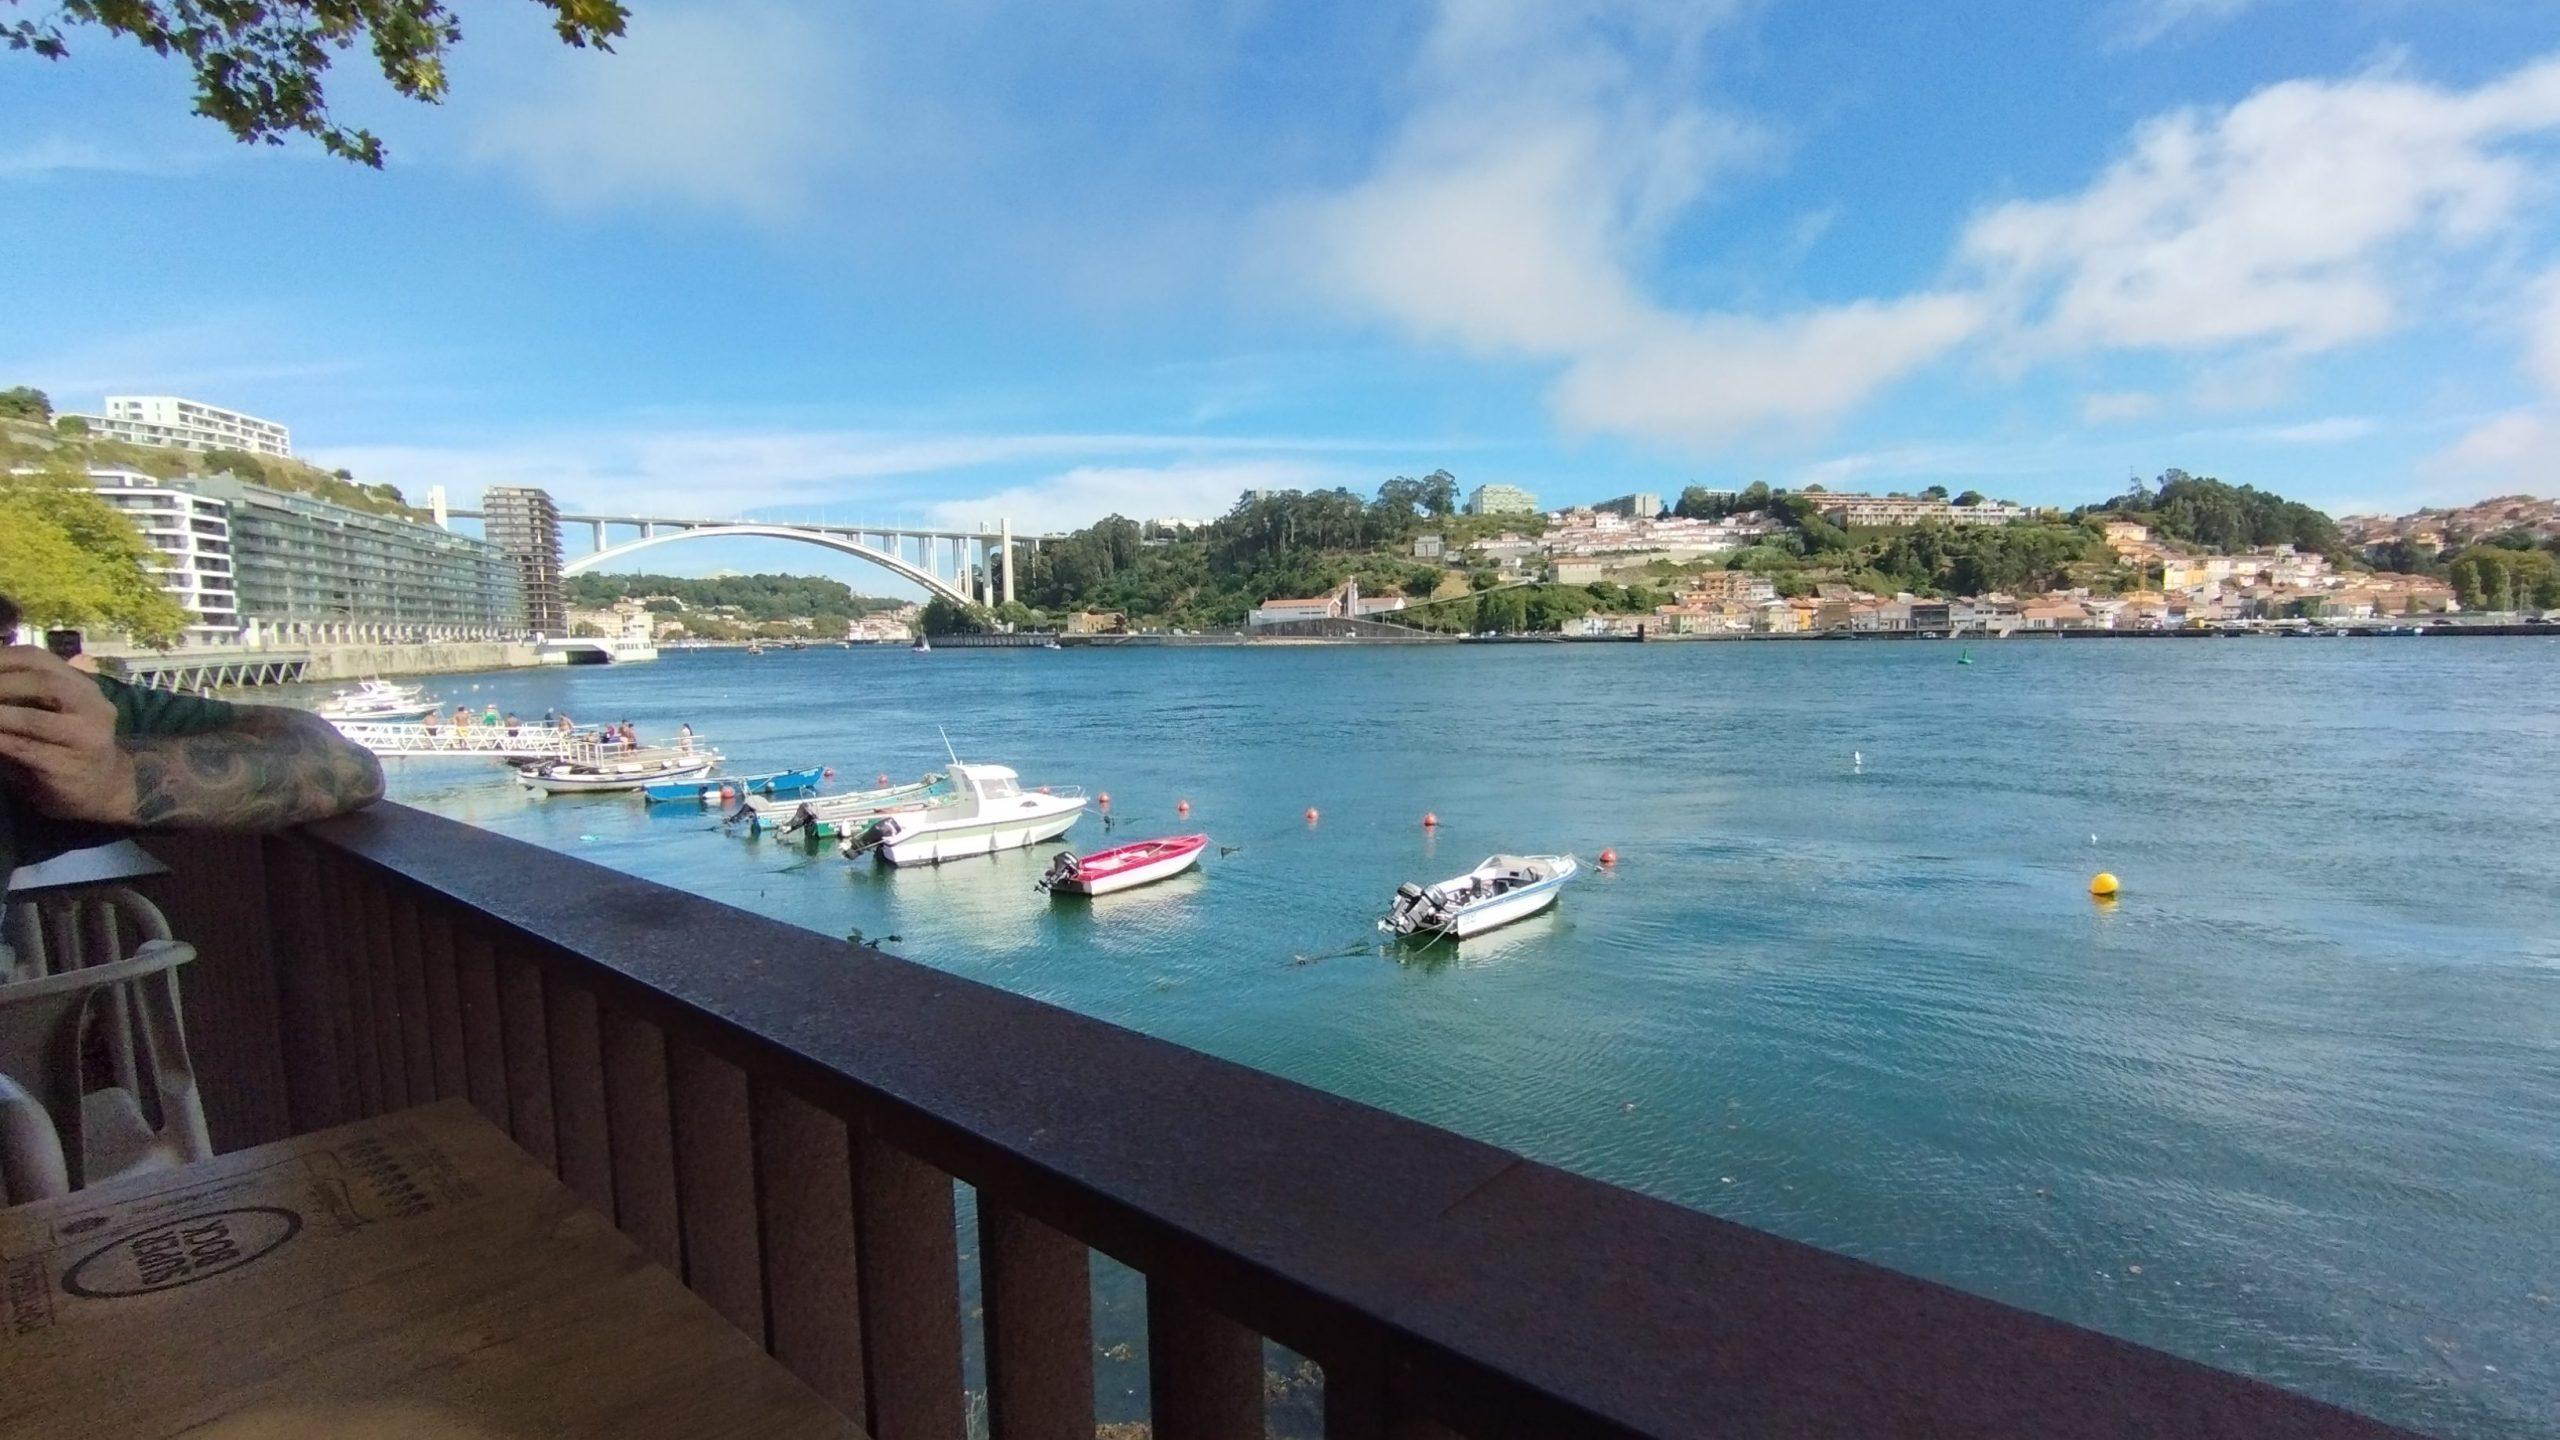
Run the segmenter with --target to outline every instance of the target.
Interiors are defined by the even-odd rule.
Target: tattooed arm
[[[377,759],[315,714],[271,707],[243,706],[231,728],[200,735],[126,738],[118,743],[130,758],[134,779],[133,825],[159,829],[271,830],[340,814],[374,803],[383,793],[384,779]]]
[[[186,735],[117,735],[118,710],[96,683],[32,646],[0,649],[0,782],[39,812],[61,820],[162,829],[273,829],[357,809],[381,797],[383,779],[376,759],[314,715],[265,707],[236,706],[228,725]]]

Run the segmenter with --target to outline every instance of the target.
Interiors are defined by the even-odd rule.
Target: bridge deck
[[[350,739],[381,756],[477,755],[506,760],[553,757],[567,754],[572,744],[587,742],[591,737],[573,737],[542,726],[522,726],[514,730],[488,725],[428,727],[417,723],[342,721],[336,727]]]

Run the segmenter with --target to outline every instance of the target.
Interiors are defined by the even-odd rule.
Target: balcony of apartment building
[[[1145,1409],[1155,1440],[1243,1440],[1265,1434],[1267,1340],[1312,1362],[1326,1440],[1707,1436],[2376,1437],[2400,1432],[2285,1391],[1717,1219],[1020,996],[437,817],[386,804],[294,835],[152,841],[174,872],[148,886],[198,957],[183,969],[185,1018],[215,1148],[250,1147],[405,1111],[409,1127],[493,1126],[562,1185],[558,1207],[588,1206],[799,1382],[877,1440],[1090,1440],[1097,1433],[1097,1323],[1144,1333]],[[501,1416],[453,1416],[459,1434],[540,1433]],[[489,1356],[459,1348],[419,1366],[487,1366]]]

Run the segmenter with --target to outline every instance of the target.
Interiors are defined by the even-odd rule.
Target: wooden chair
[[[184,1031],[175,967],[194,959],[193,948],[171,939],[157,908],[127,889],[103,888],[13,905],[6,926],[16,968],[0,987],[0,1186],[12,1203],[68,1192],[99,1181],[190,1163],[212,1153]],[[110,1084],[89,1088],[85,1052],[94,1029],[100,1025]],[[126,955],[124,931],[129,924],[142,942]]]

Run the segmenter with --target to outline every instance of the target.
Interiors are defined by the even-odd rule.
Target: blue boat
[[[818,788],[827,773],[822,766],[742,776],[711,777],[655,783],[642,788],[643,799],[649,803],[680,802],[709,803],[718,799],[725,788],[736,795],[757,794],[785,795],[811,792]]]

